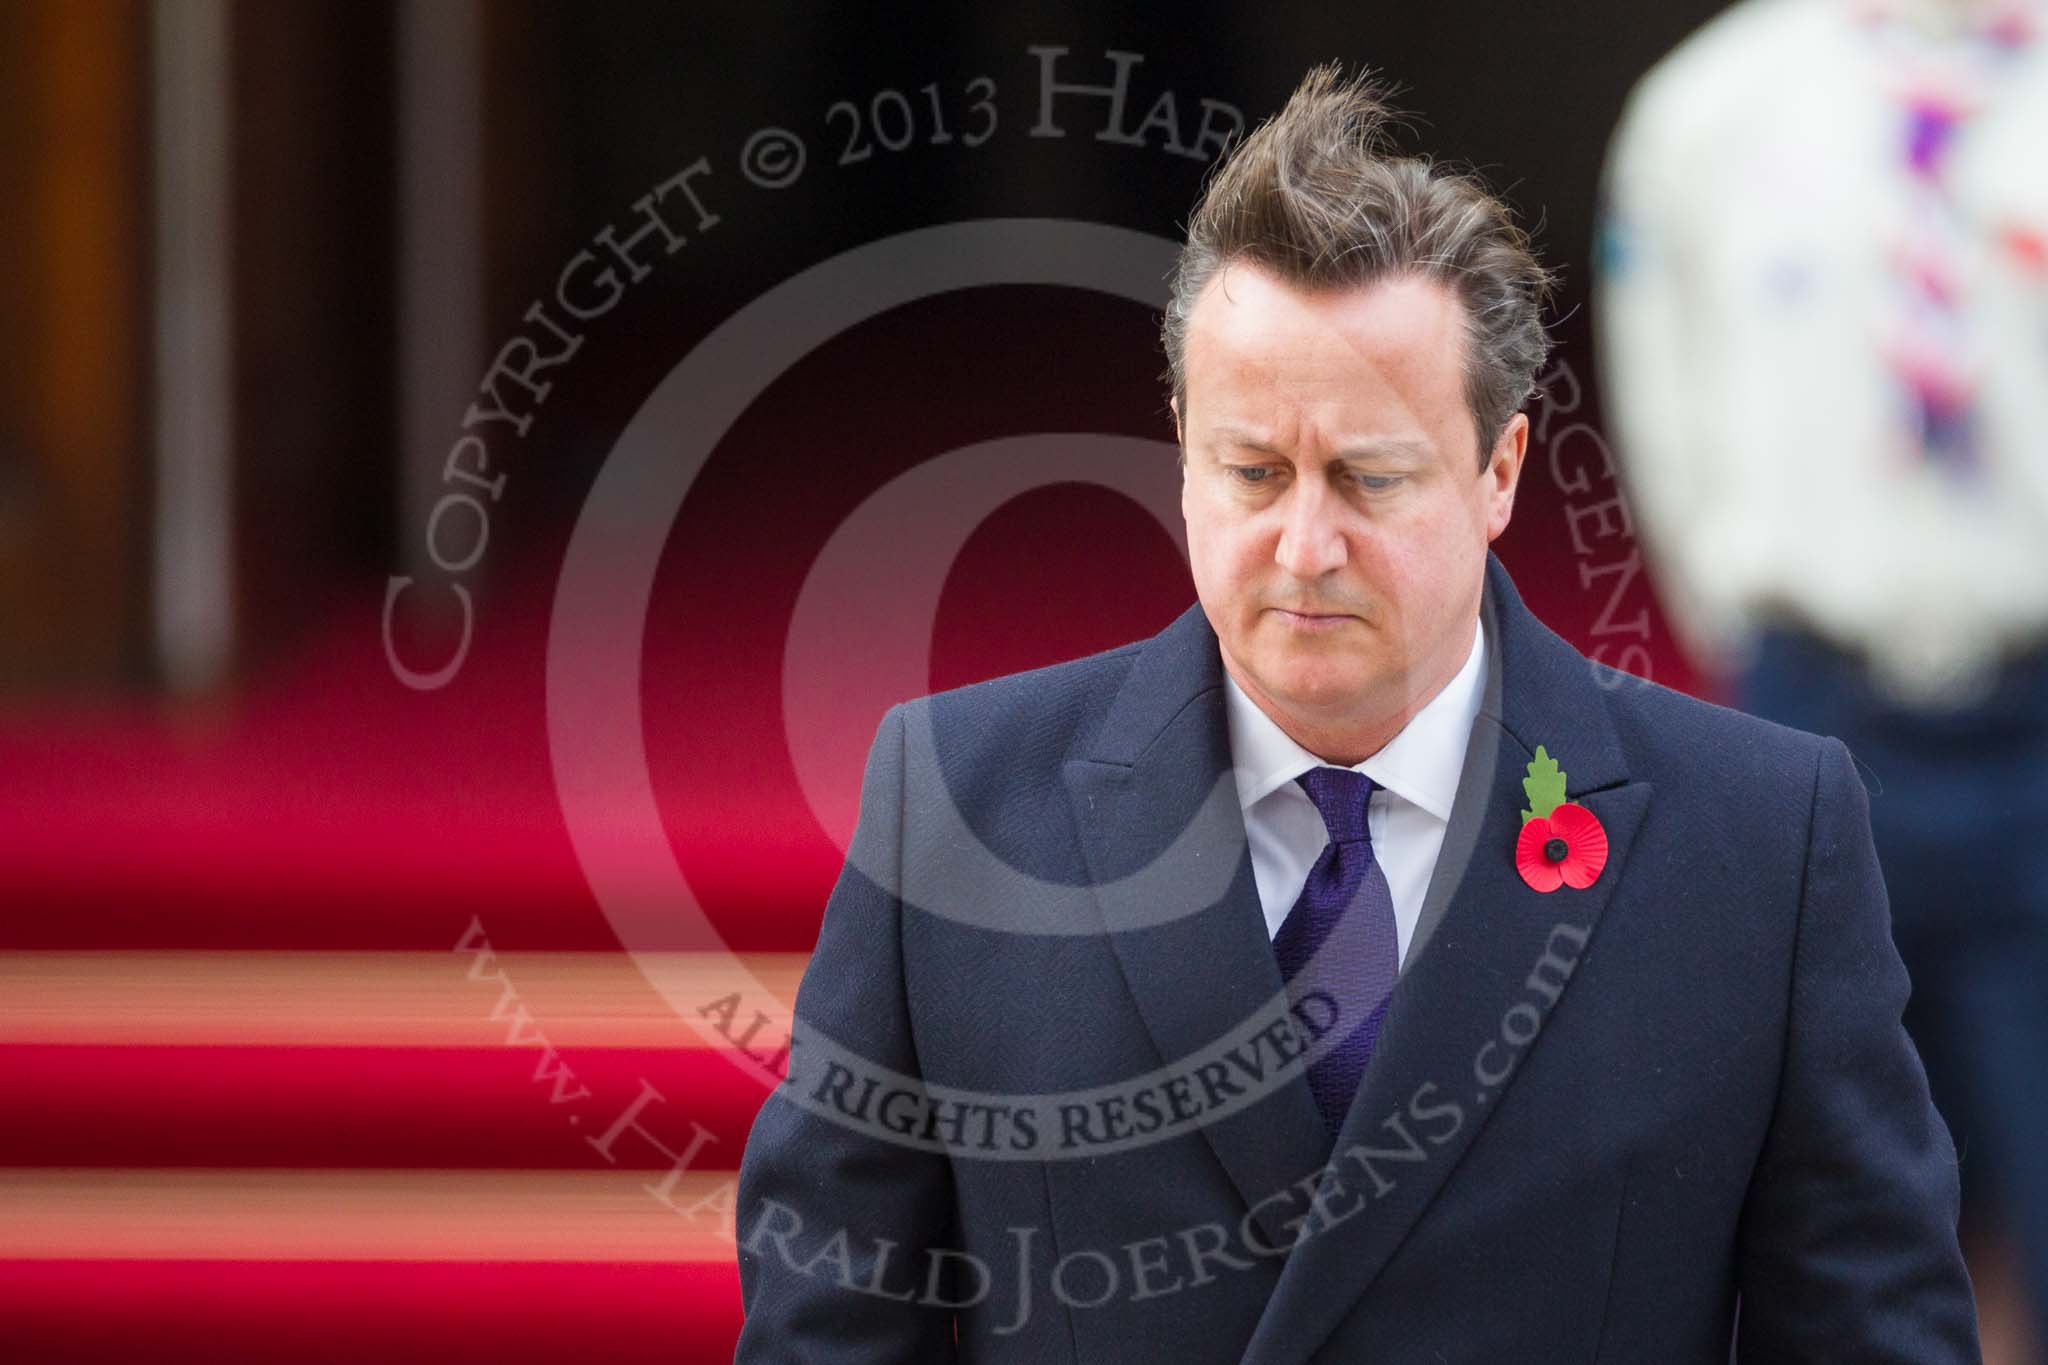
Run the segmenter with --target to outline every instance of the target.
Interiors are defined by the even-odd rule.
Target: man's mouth
[[[1285,608],[1277,607],[1273,609],[1291,624],[1304,628],[1329,628],[1354,619],[1348,614],[1336,613],[1303,612]]]

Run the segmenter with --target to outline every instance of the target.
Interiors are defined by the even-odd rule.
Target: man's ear
[[[1515,495],[1526,454],[1529,424],[1526,413],[1518,412],[1511,416],[1496,444],[1484,476],[1493,483],[1489,492],[1488,539],[1492,541],[1504,533],[1512,516]]]
[[[1177,442],[1185,446],[1182,417],[1178,407],[1177,397],[1169,397],[1169,406],[1174,416]]]

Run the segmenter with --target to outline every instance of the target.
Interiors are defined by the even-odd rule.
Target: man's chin
[[[1275,702],[1291,711],[1307,716],[1340,717],[1355,714],[1370,707],[1372,691],[1366,678],[1356,673],[1334,675],[1323,669],[1291,669],[1282,666],[1266,674],[1265,690]]]

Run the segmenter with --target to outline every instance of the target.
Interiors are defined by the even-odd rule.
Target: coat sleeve
[[[899,705],[884,715],[866,762],[853,846],[827,903],[816,947],[799,986],[795,1009],[800,1025],[788,1083],[769,1096],[754,1121],[739,1169],[735,1227],[744,1315],[735,1362],[950,1362],[956,1359],[953,1314],[944,1304],[958,1299],[946,1279],[928,1293],[930,1265],[950,1263],[929,1253],[950,1243],[955,1205],[948,1157],[883,1140],[820,1117],[787,1098],[789,1086],[817,1087],[802,1060],[802,1029],[814,1029],[856,1057],[909,1078],[919,1074],[906,1002],[897,895],[859,869],[900,869],[903,801],[903,719]]]
[[[1945,1124],[1932,1104],[1922,1062],[1901,1022],[1910,980],[1892,941],[1888,900],[1870,832],[1868,799],[1845,745],[1832,737],[1821,742],[1792,967],[1787,1034],[1776,1109],[1745,1200],[1738,1240],[1738,1359],[1743,1362],[1857,1362],[1861,1365],[1979,1365],[1974,1299],[1956,1236],[1960,1191],[1956,1155]]]

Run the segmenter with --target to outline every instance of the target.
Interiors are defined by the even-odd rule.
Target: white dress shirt
[[[1487,663],[1483,629],[1475,619],[1473,644],[1461,670],[1379,752],[1351,767],[1377,784],[1368,806],[1368,828],[1375,857],[1387,880],[1393,903],[1403,969],[1448,824],[1473,723],[1483,697]],[[1224,671],[1232,758],[1256,882],[1269,934],[1276,936],[1329,837],[1317,807],[1295,779],[1312,768],[1328,765],[1290,738]]]
[[[1658,63],[1630,97],[1608,158],[1594,297],[1606,402],[1637,524],[1676,630],[1699,661],[1718,673],[1744,666],[1759,616],[1788,613],[1841,644],[1868,651],[1880,682],[1906,698],[1959,697],[1984,684],[1997,655],[2048,639],[2048,467],[2041,432],[2048,378],[2048,0],[1999,0],[1976,7],[1919,0],[1743,0]],[[1930,457],[1908,380],[1924,372],[1968,393],[1979,477],[1953,478]],[[1968,109],[1924,175],[1909,160],[1915,100]]]

